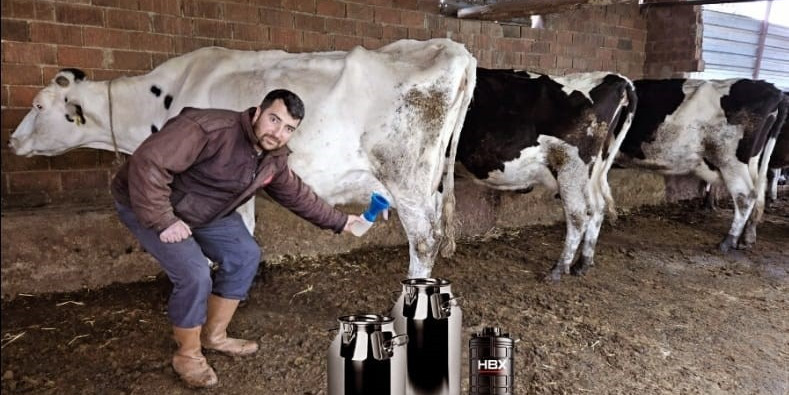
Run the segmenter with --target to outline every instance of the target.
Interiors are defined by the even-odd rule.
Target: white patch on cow
[[[592,99],[590,94],[591,90],[600,85],[605,76],[612,74],[608,72],[591,72],[587,73],[574,73],[561,76],[552,76],[551,78],[562,85],[562,90],[569,96],[573,91],[577,91],[582,94],[591,101]]]
[[[547,166],[546,157],[546,148],[541,144],[537,146],[529,147],[521,151],[520,156],[512,161],[504,162],[504,171],[496,170],[489,172],[487,178],[482,180],[473,178],[474,182],[492,188],[502,190],[520,190],[528,188],[534,185],[541,185],[554,192],[558,190],[555,178],[551,173]]]
[[[114,131],[120,152],[131,153],[149,136],[151,124],[160,126],[187,106],[239,110],[258,105],[267,91],[280,88],[292,90],[303,99],[306,109],[305,118],[289,144],[293,152],[289,160],[292,169],[323,198],[332,204],[367,203],[372,190],[382,192],[397,210],[410,244],[409,275],[429,277],[441,241],[451,242],[453,202],[453,168],[447,170],[444,180],[444,195],[436,190],[448,161],[454,162],[457,141],[476,81],[476,62],[464,46],[447,39],[435,39],[426,41],[401,40],[372,51],[358,47],[349,52],[288,53],[281,51],[240,51],[214,47],[204,48],[169,60],[145,75],[112,80],[112,128],[109,122],[108,81],[74,81],[65,88],[52,82],[36,98],[47,106],[42,110],[34,109],[12,135],[11,146],[17,155],[57,155],[78,147],[114,150],[110,129]],[[66,95],[73,104],[81,105],[88,122],[80,127],[65,120],[62,102]],[[169,111],[149,89],[154,85],[173,98]],[[254,223],[254,217],[247,211],[244,223]]]

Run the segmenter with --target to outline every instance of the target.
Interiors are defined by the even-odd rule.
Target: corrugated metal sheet
[[[703,27],[702,50],[702,58],[706,64],[703,72],[690,73],[693,78],[715,79],[732,78],[753,78],[756,61],[760,34],[762,27],[762,21],[744,16],[703,9],[702,14]],[[757,78],[771,82],[785,91],[789,91],[789,28],[769,23],[765,39],[763,54]]]

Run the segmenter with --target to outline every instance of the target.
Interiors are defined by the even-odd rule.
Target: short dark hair
[[[294,118],[299,120],[303,120],[305,113],[304,104],[297,94],[285,89],[277,89],[269,92],[260,104],[261,111],[270,107],[275,100],[281,99],[285,105],[289,114]]]

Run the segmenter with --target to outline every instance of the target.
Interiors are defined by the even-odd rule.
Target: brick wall
[[[662,6],[647,8],[644,13],[647,20],[648,32],[646,50],[646,59],[644,67],[644,75],[649,78],[665,78],[684,77],[686,72],[703,70],[703,62],[701,58],[701,43],[702,37],[701,6]]]
[[[548,16],[545,30],[535,30],[526,26],[443,17],[438,12],[438,0],[292,0],[270,1],[256,0],[2,0],[2,208],[29,207],[66,203],[106,203],[114,156],[111,152],[81,149],[56,157],[21,158],[12,154],[4,144],[27,112],[35,94],[46,85],[60,67],[82,68],[90,79],[101,80],[123,75],[142,75],[167,59],[204,46],[215,45],[246,50],[283,49],[291,52],[337,50],[348,50],[359,44],[372,49],[402,38],[422,39],[446,37],[465,44],[483,67],[524,69],[554,74],[598,70],[617,71],[635,79],[643,76],[648,23],[636,5],[594,7]]]

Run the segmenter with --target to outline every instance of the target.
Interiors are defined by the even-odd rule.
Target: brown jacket
[[[253,196],[261,187],[276,201],[296,214],[322,228],[342,232],[348,216],[333,208],[315,194],[287,165],[287,157],[291,150],[285,147],[259,155],[253,146],[257,141],[251,122],[255,108],[240,112],[224,110],[185,108],[179,115],[169,120],[161,130],[147,138],[119,170],[111,183],[112,194],[117,201],[132,208],[142,225],[161,231],[180,219],[192,226],[200,226],[230,213]]]

